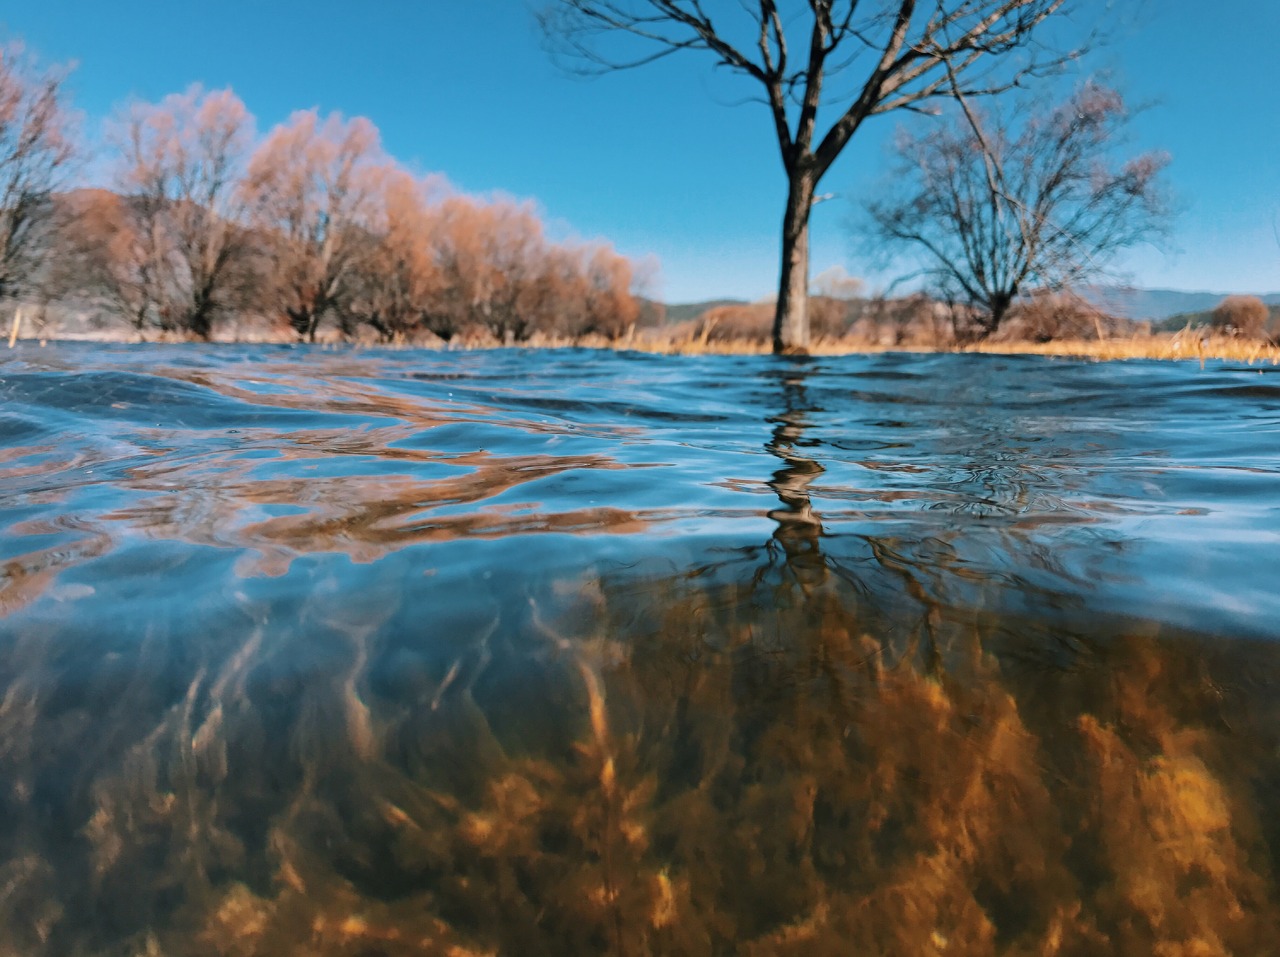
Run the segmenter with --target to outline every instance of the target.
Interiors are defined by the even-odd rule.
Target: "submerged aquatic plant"
[[[33,636],[5,648],[0,758],[9,787],[1,922],[26,953],[724,954],[953,953],[976,954],[1237,953],[1275,933],[1275,882],[1267,863],[1274,836],[1257,789],[1258,773],[1277,774],[1275,755],[1257,765],[1275,705],[1224,692],[1232,674],[1195,642],[1121,633],[1089,636],[1091,655],[1056,675],[1022,669],[1014,624],[932,617],[930,627],[897,628],[834,575],[789,605],[777,593],[802,587],[774,570],[751,580],[695,575],[575,583],[493,609],[471,632],[450,637],[451,656],[394,630],[394,608],[373,624],[320,599],[293,631],[248,607],[239,635],[209,642],[197,660],[180,660],[161,634],[135,646],[77,705],[36,680],[56,667],[56,635]],[[50,781],[75,766],[62,799],[48,803]],[[1240,753],[1239,722],[1248,720],[1258,754]]]

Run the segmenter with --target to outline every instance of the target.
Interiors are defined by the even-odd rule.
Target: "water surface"
[[[1280,551],[1280,371],[1224,364],[1094,363],[1025,357],[889,355],[810,360],[550,352],[329,352],[279,347],[22,347],[0,358],[0,954],[1262,954],[1277,946],[1280,760]]]

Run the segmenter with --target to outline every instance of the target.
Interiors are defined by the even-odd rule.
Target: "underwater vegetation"
[[[1098,366],[976,356],[812,361],[474,354],[294,355],[161,350],[30,355],[0,369],[0,458],[0,955],[15,955],[522,955],[1213,955],[1274,953],[1279,936],[1280,652],[1265,557],[1275,540],[1273,443],[1280,393],[1258,370]]]
[[[1018,622],[963,620],[924,608],[914,627],[898,610],[886,615],[834,575],[800,583],[784,560],[743,581],[719,570],[673,577],[570,583],[405,634],[319,599],[292,631],[251,615],[193,649],[158,632],[121,648],[106,636],[29,634],[5,647],[0,663],[0,771],[4,779],[0,915],[9,953],[120,954],[907,954],[1250,954],[1276,934],[1275,829],[1268,803],[1280,773],[1279,657],[1272,648],[1222,649],[1187,636],[1127,632],[1057,635]],[[96,660],[73,680],[64,653],[69,639]]]

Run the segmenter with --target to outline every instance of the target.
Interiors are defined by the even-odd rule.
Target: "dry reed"
[[[1039,342],[1020,340],[993,340],[961,346],[918,343],[891,344],[843,338],[821,338],[814,341],[809,350],[812,355],[831,356],[904,352],[925,354],[964,353],[1015,355],[1035,355],[1108,360],[1148,359],[1157,360],[1216,360],[1241,361],[1250,364],[1280,364],[1280,347],[1267,341],[1221,336],[1199,336],[1179,334],[1171,336],[1149,336],[1097,339],[1068,339]],[[766,355],[772,352],[771,342],[761,339],[709,340],[704,336],[677,338],[640,334],[624,340],[613,340],[603,337],[564,338],[535,337],[524,344],[532,348],[590,348],[639,351],[667,355]],[[478,341],[457,344],[452,348],[492,348],[498,344]]]

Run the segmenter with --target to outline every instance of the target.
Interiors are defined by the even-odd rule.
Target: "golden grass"
[[[1216,359],[1259,363],[1280,364],[1280,348],[1270,343],[1223,337],[1195,337],[1174,335],[1091,340],[1057,340],[1043,343],[1027,341],[990,341],[961,346],[912,343],[891,345],[844,339],[821,339],[812,344],[809,354],[826,356],[909,352],[925,354],[966,353],[1057,356],[1106,360],[1144,359],[1167,360],[1205,360]],[[763,340],[721,342],[642,340],[630,345],[609,344],[614,348],[631,348],[663,354],[684,355],[722,354],[733,355],[770,354],[772,344]]]
[[[1044,343],[1018,342],[987,342],[969,347],[966,351],[999,354],[1029,354],[1114,360],[1133,359],[1185,360],[1202,360],[1215,359],[1245,362],[1249,364],[1261,363],[1280,364],[1280,348],[1268,342],[1219,336],[1207,337],[1178,334],[1171,336],[1152,336],[1117,339],[1089,340],[1063,340]]]
[[[819,357],[897,352],[926,354],[963,353],[1052,356],[1104,360],[1143,359],[1185,361],[1227,360],[1256,364],[1280,365],[1280,346],[1267,341],[1211,335],[1202,330],[1187,329],[1171,334],[1095,339],[1064,339],[1042,342],[997,339],[963,345],[923,341],[887,342],[864,339],[819,337],[811,343],[808,353]],[[769,339],[712,339],[709,328],[694,336],[685,330],[678,336],[664,329],[632,329],[622,336],[612,337],[596,334],[574,337],[536,333],[527,340],[512,345],[489,335],[462,336],[447,342],[434,338],[379,342],[363,338],[348,343],[334,335],[322,336],[317,345],[331,348],[352,346],[382,349],[423,349],[443,351],[471,351],[507,348],[561,349],[578,348],[685,356],[712,355],[771,355],[773,346]],[[107,341],[177,343],[197,341],[171,332],[144,339],[119,329],[115,335],[94,336]],[[232,342],[290,344],[297,340],[283,334],[228,339]]]
[[[1180,333],[1172,335],[1040,342],[1017,340],[993,340],[961,346],[915,342],[896,344],[841,338],[819,338],[810,345],[809,355],[832,356],[902,352],[926,354],[963,353],[1014,355],[1036,355],[1109,360],[1147,359],[1185,361],[1227,360],[1256,364],[1280,365],[1280,347],[1269,342],[1217,336]],[[709,340],[705,337],[671,338],[656,332],[645,332],[614,339],[602,336],[562,337],[536,335],[517,347],[554,349],[561,348],[587,348],[686,356],[709,355],[771,355],[772,343],[765,339]],[[470,340],[448,344],[450,350],[488,349],[502,347],[496,340]]]
[[[20,331],[21,321],[21,310],[17,310],[14,315],[8,344],[9,349],[14,348]]]

